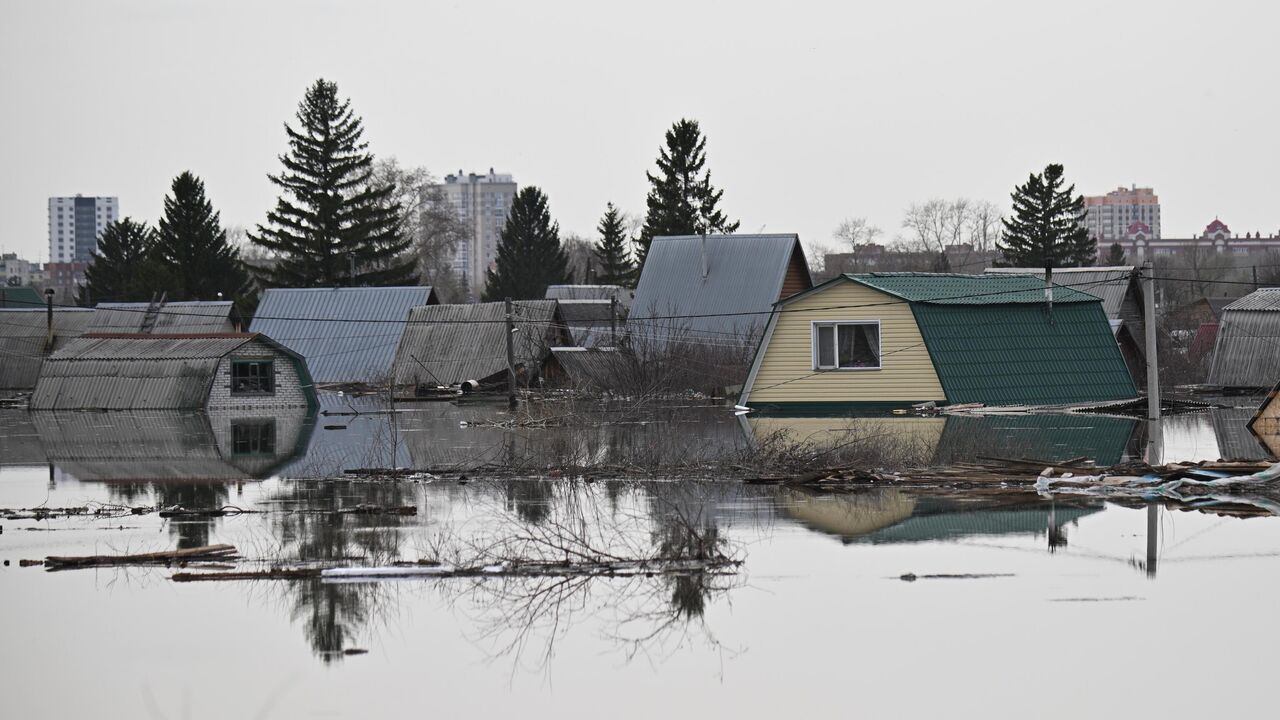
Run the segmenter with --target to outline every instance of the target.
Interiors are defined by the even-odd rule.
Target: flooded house
[[[425,305],[412,308],[394,360],[394,377],[396,387],[425,388],[465,386],[471,389],[504,385],[508,371],[507,346],[508,329],[505,302],[469,304]],[[515,367],[519,384],[530,385],[545,379],[550,369],[554,375],[551,348],[569,345],[570,338],[555,300],[513,301],[512,333]]]
[[[721,346],[735,343],[753,346],[768,319],[774,302],[812,287],[813,283],[801,244],[796,234],[741,235],[674,236],[654,238],[646,256],[628,320],[628,331],[635,345],[653,344],[658,350],[673,342]]]
[[[51,314],[46,307],[34,308],[0,308],[0,397],[33,390],[44,358],[65,346],[84,332],[93,319],[94,311],[86,308],[55,308]]]
[[[43,363],[30,403],[31,410],[261,410],[283,408],[315,408],[316,390],[301,355],[258,333],[154,334],[128,333],[85,333],[48,357]]]
[[[1280,379],[1280,288],[1263,288],[1231,303],[1223,309],[1215,343],[1214,352],[1207,384],[1228,389],[1256,389],[1262,391],[1272,388]]]
[[[157,301],[153,302],[99,303],[95,306],[93,319],[86,332],[134,333],[139,334],[216,333],[229,333],[240,332],[243,328],[243,319],[232,301]]]
[[[1055,286],[1077,290],[1101,298],[1102,306],[1135,385],[1141,388],[1146,382],[1144,299],[1138,268],[1134,266],[1103,266],[1099,267],[1054,268],[1052,281]],[[986,273],[1030,275],[1044,280],[1045,272],[1043,268],[1003,268],[993,267],[985,269]]]
[[[411,308],[437,304],[438,300],[432,286],[408,287],[310,288],[299,289],[277,288],[265,290],[249,328],[250,332],[264,334],[305,358],[309,371],[316,382],[321,384],[354,383],[379,384],[391,377],[394,358],[405,329],[405,322]]]
[[[1137,393],[1099,298],[1074,289],[1056,288],[1050,308],[1042,280],[1033,276],[996,274],[970,275],[909,273],[846,274],[778,303],[770,317],[740,399],[741,404],[804,414],[808,411],[882,411],[931,401],[939,404],[1046,405],[1133,399]]]

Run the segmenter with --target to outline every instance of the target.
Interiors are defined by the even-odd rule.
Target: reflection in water
[[[1067,545],[1067,526],[1104,508],[1101,500],[1075,499],[1046,503],[1033,495],[995,500],[976,500],[910,496],[895,489],[879,489],[849,494],[832,495],[803,490],[782,489],[776,499],[780,513],[811,529],[838,537],[844,543],[894,544],[928,542],[951,542],[979,536],[1024,535],[1045,536],[1051,552]]]

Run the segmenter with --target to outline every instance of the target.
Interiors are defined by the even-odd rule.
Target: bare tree
[[[471,230],[448,201],[436,178],[425,167],[407,168],[401,166],[395,157],[385,157],[376,161],[374,167],[374,180],[380,184],[394,184],[396,189],[392,199],[399,202],[402,208],[401,221],[402,233],[412,238],[422,283],[432,285],[444,300],[460,299],[465,293],[461,280],[452,267],[452,261],[458,246],[469,239]]]
[[[911,204],[904,215],[902,226],[910,233],[906,241],[917,250],[936,253],[935,272],[949,272],[952,267],[947,253],[948,247],[961,245],[968,226],[971,202],[963,197],[952,201],[936,198],[925,202]]]
[[[1003,229],[1002,214],[999,206],[989,201],[974,201],[969,205],[966,232],[966,239],[976,252],[984,253],[994,251]]]
[[[833,233],[833,238],[847,245],[851,251],[856,253],[859,247],[875,242],[882,234],[881,228],[870,224],[866,217],[854,217],[843,220]]]
[[[573,233],[567,233],[562,236],[561,245],[569,260],[569,272],[574,282],[582,284],[594,284],[598,268],[596,266],[597,261],[594,250],[594,243],[580,235]]]

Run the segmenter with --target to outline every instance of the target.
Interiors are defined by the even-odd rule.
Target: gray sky
[[[666,128],[679,117],[697,118],[707,134],[712,181],[725,190],[724,207],[748,231],[798,232],[807,244],[826,244],[842,217],[865,215],[893,236],[907,204],[936,196],[985,198],[1006,206],[1011,187],[1049,162],[1062,162],[1077,188],[1089,195],[1132,183],[1154,186],[1162,201],[1164,235],[1188,236],[1218,215],[1236,231],[1280,231],[1277,178],[1280,66],[1273,47],[1280,5],[1266,2],[901,2],[895,3],[603,2],[80,2],[0,0],[0,247],[39,260],[47,255],[46,197],[76,193],[118,195],[124,214],[155,222],[172,177],[187,168],[202,177],[226,225],[261,223],[277,192],[264,176],[277,170],[285,132],[306,86],[319,76],[334,80],[364,118],[371,151],[443,173],[495,169],[544,188],[563,230],[590,234],[607,200],[641,213],[650,169]]]

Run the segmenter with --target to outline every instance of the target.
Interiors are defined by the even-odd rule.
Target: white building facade
[[[491,167],[489,174],[448,174],[441,187],[448,201],[469,229],[469,240],[458,247],[453,260],[453,270],[466,284],[468,293],[473,297],[479,296],[485,285],[486,271],[494,265],[501,232],[518,187],[510,174],[496,174]]]
[[[78,195],[71,197],[51,197],[48,201],[49,263],[88,263],[96,253],[100,236],[107,225],[119,218],[119,203],[117,197],[88,197]]]

